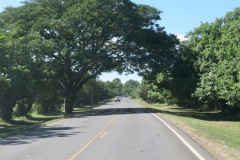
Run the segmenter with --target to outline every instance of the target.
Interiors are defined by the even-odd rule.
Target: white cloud
[[[177,38],[181,41],[186,41],[187,39],[185,35],[176,34]]]

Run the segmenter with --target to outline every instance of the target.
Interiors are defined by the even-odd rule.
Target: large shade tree
[[[15,8],[8,8],[0,15],[1,29],[7,33],[12,34],[12,38],[30,37],[28,43],[31,48],[29,55],[42,71],[50,78],[61,85],[64,91],[65,107],[65,114],[72,113],[74,101],[78,92],[87,81],[96,77],[102,73],[114,70],[121,72],[125,71],[130,72],[135,70],[139,71],[160,65],[166,58],[162,58],[162,54],[168,54],[172,49],[176,40],[174,36],[167,34],[157,23],[160,18],[160,11],[152,7],[143,5],[138,5],[128,0],[50,0],[33,0],[25,2],[21,7]]]

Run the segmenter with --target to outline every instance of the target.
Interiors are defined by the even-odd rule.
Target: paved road
[[[47,126],[23,133],[20,135],[11,137],[0,141],[0,160],[188,160],[207,159],[205,160],[215,159],[211,155],[195,142],[185,135],[178,129],[164,120],[142,108],[131,100],[127,98],[123,98],[121,102],[114,103],[114,102],[108,104],[100,107],[91,112],[79,117],[65,119]]]

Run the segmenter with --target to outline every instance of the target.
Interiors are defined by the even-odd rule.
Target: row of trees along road
[[[188,40],[183,42],[177,47],[178,51],[175,55],[173,65],[168,66],[163,69],[154,68],[152,71],[145,74],[145,80],[142,84],[141,88],[143,89],[141,97],[146,100],[154,102],[164,102],[171,103],[176,102],[185,106],[200,107],[210,110],[218,109],[228,113],[231,112],[235,113],[240,110],[239,106],[240,102],[240,24],[240,8],[237,8],[232,11],[227,13],[223,18],[217,18],[213,23],[203,23],[192,31],[187,36]],[[148,93],[144,93],[144,89],[148,89]]]
[[[157,68],[172,64],[171,58],[174,54],[178,41],[174,35],[168,34],[159,26],[158,21],[160,18],[160,11],[152,7],[143,5],[138,5],[128,0],[55,0],[33,0],[26,1],[18,8],[9,7],[0,13],[0,109],[2,119],[9,120],[12,118],[13,108],[17,106],[27,114],[36,102],[50,102],[57,106],[64,100],[65,106],[65,115],[72,114],[74,103],[80,91],[89,80],[94,79],[103,72],[116,71],[121,72],[125,71],[130,73],[134,71],[143,72],[152,68]]]
[[[111,81],[104,82],[99,80],[91,80],[86,83],[78,93],[77,96],[76,100],[74,104],[75,108],[89,105],[92,104],[90,103],[97,104],[98,102],[105,101],[112,98],[116,96],[123,96],[128,95],[126,96],[136,97],[137,95],[137,89],[140,84],[138,81],[134,80],[129,80],[127,81],[123,84],[119,78],[116,78]]]

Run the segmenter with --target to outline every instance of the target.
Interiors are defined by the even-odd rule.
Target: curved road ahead
[[[0,139],[0,159],[3,160],[191,160],[204,159],[209,160],[214,159],[214,157],[174,126],[168,122],[158,117],[154,113],[150,113],[128,98],[122,98],[122,102],[110,103],[97,108],[93,111],[77,117],[65,119],[57,122],[50,125],[29,131],[16,136],[10,137],[6,139]]]

